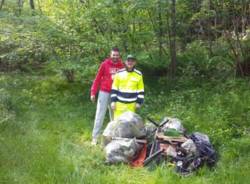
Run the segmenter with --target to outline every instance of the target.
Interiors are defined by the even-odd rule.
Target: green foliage
[[[13,101],[10,95],[6,89],[6,78],[4,76],[0,76],[0,125],[6,123],[6,122],[10,122],[14,120],[16,115],[15,110],[16,110],[14,106]]]
[[[35,10],[31,10],[28,1],[21,6],[15,1],[5,2],[0,15],[2,31],[0,38],[0,64],[4,70],[19,69],[27,71],[31,71],[36,68],[46,67],[49,72],[55,60],[58,65],[53,71],[64,75],[68,81],[83,80],[89,75],[94,76],[94,71],[102,60],[109,55],[110,48],[118,45],[123,56],[131,52],[137,54],[141,67],[148,73],[153,74],[158,73],[165,75],[171,59],[169,52],[171,29],[171,2],[153,0],[147,1],[94,1],[48,1],[37,2]],[[232,21],[238,17],[247,17],[247,6],[245,2],[225,1],[221,2],[204,0],[200,1],[184,1],[176,1],[176,46],[178,75],[201,76],[215,76],[224,77],[236,74],[238,58],[243,63],[248,63],[249,38],[247,38],[247,26],[234,25]],[[234,40],[232,31],[238,30],[234,26],[239,28],[240,42]],[[232,33],[231,38],[227,38],[226,32]],[[230,46],[229,39],[233,43],[234,49]],[[239,54],[236,57],[234,50]]]
[[[202,79],[191,80],[185,77],[174,82],[163,79],[151,79],[155,83],[145,80],[147,93],[144,106],[139,113],[144,117],[151,116],[158,121],[165,116],[177,117],[181,119],[188,132],[199,131],[208,134],[220,155],[218,164],[213,171],[205,167],[192,176],[184,178],[175,174],[173,167],[163,164],[152,171],[143,168],[133,169],[125,165],[118,165],[108,166],[104,164],[104,157],[103,150],[98,147],[94,148],[90,146],[91,133],[96,105],[89,101],[89,83],[67,83],[61,76],[55,75],[47,76],[39,75],[1,74],[1,103],[7,109],[15,110],[15,118],[0,124],[0,170],[0,180],[9,183],[58,183],[163,183],[167,182],[184,183],[237,183],[237,181],[244,183],[248,182],[249,156],[250,151],[249,142],[249,123],[250,117],[248,105],[250,101],[249,94],[249,81],[244,80],[210,81]]]
[[[199,76],[206,73],[210,70],[210,63],[208,62],[209,58],[209,54],[205,44],[201,41],[196,41],[187,45],[185,52],[182,53],[179,57],[179,59],[181,67],[180,67],[182,71],[183,75],[192,76]]]
[[[225,139],[229,139],[233,137],[239,137],[243,135],[248,126],[248,122],[250,117],[248,105],[247,105],[250,101],[248,90],[248,81],[236,81],[232,80],[222,81],[215,80],[214,82],[209,82],[205,79],[191,79],[184,75],[183,79],[174,82],[163,80],[159,81],[162,85],[151,88],[146,88],[147,92],[145,108],[141,112],[143,116],[153,116],[157,119],[161,119],[165,116],[177,117],[183,120],[185,126],[189,132],[198,131],[207,133],[212,139],[216,145],[222,144]],[[153,90],[157,87],[157,91]],[[151,113],[156,112],[158,113]]]
[[[249,159],[249,134],[250,108],[249,80],[231,79],[237,71],[237,62],[249,64],[249,29],[243,19],[248,17],[249,7],[246,1],[211,1],[207,0],[197,1],[184,0],[176,2],[176,44],[178,77],[174,80],[169,80],[164,77],[155,79],[155,75],[165,75],[170,61],[169,46],[171,18],[170,1],[146,0],[129,1],[113,0],[104,1],[100,0],[86,1],[71,0],[59,1],[35,1],[36,9],[32,11],[27,0],[19,7],[16,0],[5,1],[0,13],[0,70],[6,71],[18,69],[31,72],[27,74],[0,74],[0,181],[7,183],[167,183],[248,183]],[[189,133],[199,131],[208,134],[219,153],[220,157],[218,164],[213,171],[206,168],[187,178],[180,177],[173,173],[173,168],[163,164],[153,171],[149,171],[145,168],[133,169],[125,165],[107,166],[103,164],[104,158],[103,152],[99,147],[95,148],[90,147],[90,143],[95,107],[89,100],[89,88],[100,63],[107,56],[112,46],[119,46],[123,59],[127,53],[134,53],[138,59],[138,65],[145,75],[146,93],[145,103],[139,114],[144,118],[149,116],[159,120],[165,116],[177,117],[182,120]],[[238,30],[239,41],[235,35]]]
[[[0,91],[0,124],[2,124],[8,121],[10,121],[14,119],[15,117],[15,113],[12,109],[12,105],[10,100],[10,96],[2,89]]]
[[[17,17],[9,15],[4,15],[0,17],[1,21],[1,25],[3,34],[1,34],[0,39],[0,61],[14,65],[42,62],[46,61],[48,58],[49,50],[46,45],[41,38],[40,34],[35,28],[36,25],[40,18],[36,16],[32,17],[28,16]]]
[[[214,44],[213,49],[209,52],[209,46],[207,42],[201,41],[195,41],[187,45],[186,50],[182,53],[178,55],[179,66],[179,70],[180,74],[188,76],[198,76],[207,77],[224,78],[234,76],[234,63],[232,55],[228,54],[231,52],[228,43],[226,43],[224,39],[218,39],[218,41]]]

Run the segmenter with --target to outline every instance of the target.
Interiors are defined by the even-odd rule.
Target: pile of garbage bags
[[[138,164],[141,166],[147,166],[154,163],[159,164],[163,161],[174,163],[176,172],[183,174],[189,174],[196,170],[205,164],[210,167],[214,166],[217,160],[217,155],[207,135],[199,132],[195,132],[189,135],[186,134],[186,131],[179,119],[175,118],[166,117],[159,123],[155,122],[149,118],[150,122],[144,125],[142,118],[138,115],[132,112],[126,112],[120,116],[117,120],[109,123],[103,133],[105,145],[106,162],[111,164],[122,163],[130,164],[138,160],[142,160],[142,164]],[[145,151],[145,154],[141,153]]]
[[[105,129],[103,133],[104,139],[104,144],[106,145],[104,149],[106,154],[106,162],[114,164],[115,163],[129,163],[136,158],[136,156],[143,146],[135,139],[138,138],[144,138],[146,135],[146,130],[143,122],[141,117],[138,115],[134,113],[130,112],[126,112],[123,114],[115,121],[110,122]]]
[[[146,136],[146,131],[142,118],[138,115],[132,112],[129,111],[124,113],[116,120],[110,122],[105,129],[103,133],[103,136],[106,137],[112,137],[131,138],[142,138]]]
[[[188,140],[180,145],[182,149],[180,149],[178,153],[177,151],[177,156],[172,158],[173,160],[176,164],[176,171],[182,174],[188,174],[196,170],[205,164],[210,167],[214,166],[217,160],[217,155],[214,149],[211,144],[209,139],[207,135],[198,132],[194,132],[196,133],[192,133],[189,137],[188,135]]]

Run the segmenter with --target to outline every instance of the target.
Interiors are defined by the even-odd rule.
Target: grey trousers
[[[99,93],[97,103],[95,118],[94,125],[92,133],[92,137],[93,139],[97,139],[101,132],[101,130],[105,116],[108,107],[109,113],[109,117],[111,122],[113,119],[113,115],[112,110],[110,106],[111,99],[110,98],[110,93],[102,91],[99,91]]]

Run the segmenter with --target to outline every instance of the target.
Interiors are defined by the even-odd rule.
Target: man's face
[[[125,64],[128,70],[132,70],[134,67],[136,63],[137,62],[133,59],[129,59],[127,60],[126,60]]]
[[[120,56],[119,52],[117,51],[111,51],[111,52],[110,56],[113,62],[117,62],[119,60]]]

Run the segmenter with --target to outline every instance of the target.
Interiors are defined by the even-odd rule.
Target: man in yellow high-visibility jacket
[[[111,107],[114,111],[114,119],[116,119],[123,113],[127,111],[131,111],[135,113],[136,109],[140,108],[144,100],[144,85],[143,80],[142,73],[136,69],[135,68],[136,63],[136,59],[133,55],[129,55],[128,54],[127,59],[125,62],[125,69],[122,69],[118,71],[115,75],[112,86],[111,95]]]

